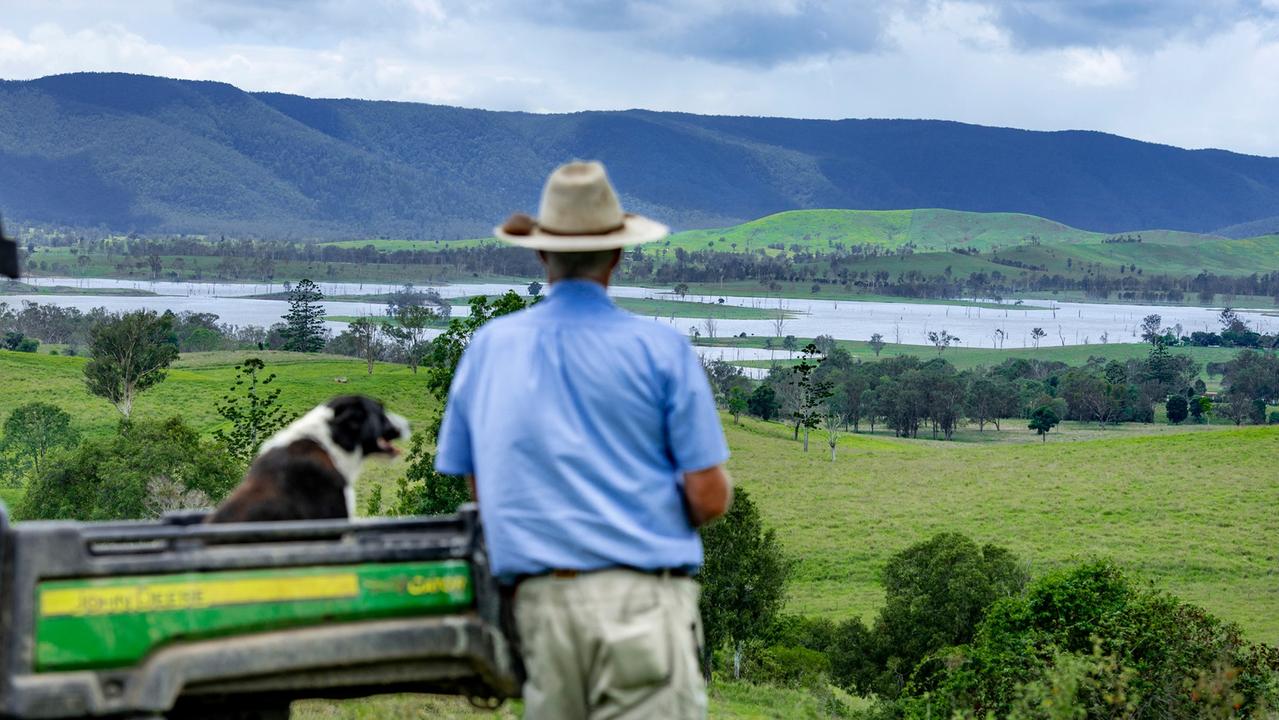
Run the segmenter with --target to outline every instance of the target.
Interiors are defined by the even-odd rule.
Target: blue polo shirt
[[[504,579],[556,569],[590,570],[616,566],[697,569],[703,559],[700,538],[688,522],[683,497],[683,474],[725,463],[729,454],[709,385],[697,356],[687,339],[676,330],[617,308],[599,283],[568,279],[554,284],[547,298],[531,308],[487,322],[472,339],[454,376],[439,438],[435,466],[441,474],[474,474],[492,572]]]

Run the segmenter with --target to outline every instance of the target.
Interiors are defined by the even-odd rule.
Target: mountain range
[[[556,164],[572,158],[603,159],[629,210],[655,215],[678,229],[727,226],[780,211],[817,208],[890,209],[928,208],[1033,214],[1088,231],[1110,233],[1153,228],[1246,237],[1279,228],[1279,159],[1214,150],[1188,150],[1089,131],[1040,132],[927,120],[821,120],[712,116],[634,110],[556,114],[499,112],[413,103],[311,98],[283,94],[247,92],[223,83],[110,73],[76,73],[23,81],[0,81],[0,212],[18,221],[147,233],[217,233],[275,237],[358,237],[455,238],[483,234],[512,211],[534,211],[543,178]]]

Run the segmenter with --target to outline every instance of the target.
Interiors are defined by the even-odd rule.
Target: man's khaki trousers
[[[699,667],[702,631],[698,605],[699,585],[691,578],[654,575],[625,570],[607,570],[568,577],[543,576],[523,581],[515,596],[515,616],[528,678],[524,685],[525,718],[532,720],[596,720],[643,718],[700,719],[706,717],[706,693]]]

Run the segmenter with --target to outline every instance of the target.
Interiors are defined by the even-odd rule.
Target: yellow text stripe
[[[40,613],[42,617],[104,615],[192,609],[251,603],[299,601],[356,597],[359,592],[359,583],[356,573],[342,573],[301,577],[171,582],[112,587],[51,589],[43,590],[40,595]]]

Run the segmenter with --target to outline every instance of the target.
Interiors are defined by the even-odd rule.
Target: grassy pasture
[[[783,425],[744,418],[740,426],[725,418],[726,435],[733,453],[730,469],[739,485],[750,490],[797,564],[787,610],[836,618],[873,616],[883,600],[879,573],[890,555],[935,533],[952,530],[1012,548],[1037,574],[1090,555],[1111,556],[1163,588],[1242,625],[1252,639],[1279,643],[1279,480],[1269,466],[1279,447],[1279,429],[1126,425],[1106,430],[1070,423],[1041,443],[1019,422],[1008,421],[1001,432],[963,429],[963,442],[907,441],[884,436],[845,435],[839,440],[837,460],[832,463],[820,432],[806,455]],[[287,407],[299,412],[337,393],[362,392],[377,396],[418,424],[435,410],[420,379],[403,367],[379,364],[369,377],[362,362],[346,358],[257,352],[277,374]],[[106,402],[86,394],[80,377],[84,359],[0,351],[0,418],[28,399],[41,398],[67,409],[81,430],[93,436],[111,432],[118,415]],[[234,364],[251,353],[202,353],[183,356],[164,383],[139,398],[137,417],[180,415],[205,432],[217,426],[213,405],[231,381]],[[307,720],[386,717],[477,717],[462,700],[424,696],[393,696],[364,701],[302,703],[296,711]],[[712,690],[712,718],[825,717],[808,693],[724,682]],[[389,485],[403,470],[403,463],[372,466],[361,481],[360,498],[374,484]],[[0,498],[11,504],[21,491],[6,488]],[[1134,352],[1143,346],[1108,346]],[[515,717],[509,708],[495,717]]]
[[[689,250],[706,249],[710,242],[716,250],[730,251],[734,243],[742,251],[766,250],[770,244],[782,243],[788,250],[795,244],[808,251],[827,252],[837,243],[845,245],[878,245],[892,250],[910,244],[922,250],[947,250],[952,247],[975,247],[987,249],[997,245],[1014,245],[1036,236],[1043,242],[1077,242],[1100,241],[1105,235],[1078,230],[1037,216],[1013,213],[981,213],[936,209],[896,210],[849,210],[829,209],[782,212],[729,228],[685,231],[672,236],[670,246]]]
[[[294,704],[292,717],[298,720],[369,720],[423,718],[434,718],[440,720],[461,720],[471,718],[519,718],[521,703],[509,703],[495,712],[474,710],[464,698],[403,694],[348,701],[307,701]],[[812,694],[803,690],[760,686],[742,682],[718,681],[709,688],[709,717],[715,720],[815,720],[832,717]],[[847,706],[854,708],[866,705],[866,701],[840,694]]]
[[[970,444],[847,436],[841,439],[838,459],[832,463],[820,437],[806,455],[782,425],[744,420],[741,426],[727,426],[736,479],[755,496],[768,522],[779,529],[787,550],[800,559],[788,609],[836,618],[857,615],[870,620],[882,601],[881,568],[892,553],[940,531],[957,531],[1011,548],[1038,574],[1089,555],[1112,557],[1165,589],[1239,624],[1256,640],[1279,643],[1279,583],[1275,583],[1279,553],[1279,484],[1270,462],[1279,447],[1279,428],[1214,429],[1147,435],[1120,433],[1106,439],[1064,443],[1067,432],[1045,442]],[[1005,432],[1030,432],[1008,423]]]
[[[1162,586],[1242,624],[1258,639],[1279,640],[1279,585],[1274,582],[1279,534],[1279,480],[1268,468],[1279,445],[1279,430],[1127,425],[1107,430],[1069,425],[1039,444],[1019,422],[1007,422],[1003,432],[964,430],[966,443],[898,440],[886,437],[844,436],[836,463],[830,463],[821,436],[808,455],[789,439],[787,427],[745,419],[740,427],[726,421],[735,478],[759,497],[763,511],[801,562],[791,609],[839,617],[871,614],[881,599],[877,576],[889,554],[942,529],[960,529],[982,540],[1007,544],[1041,570],[1091,552],[1110,555],[1148,575]],[[378,364],[370,377],[361,361],[345,358],[257,352],[277,374],[285,406],[298,413],[339,393],[358,392],[375,395],[419,425],[435,410],[421,379],[402,366]],[[119,419],[114,409],[82,388],[83,359],[0,351],[0,379],[9,391],[0,396],[0,417],[34,397],[55,403],[71,413],[77,427],[91,436],[110,433]],[[181,416],[205,432],[219,426],[213,406],[232,381],[234,364],[251,353],[200,353],[183,356],[165,382],[138,399],[137,417]],[[375,483],[389,483],[403,471],[403,464],[373,466],[359,494]],[[958,361],[964,351],[951,349],[946,356]],[[1106,346],[1134,353],[1141,346]]]

